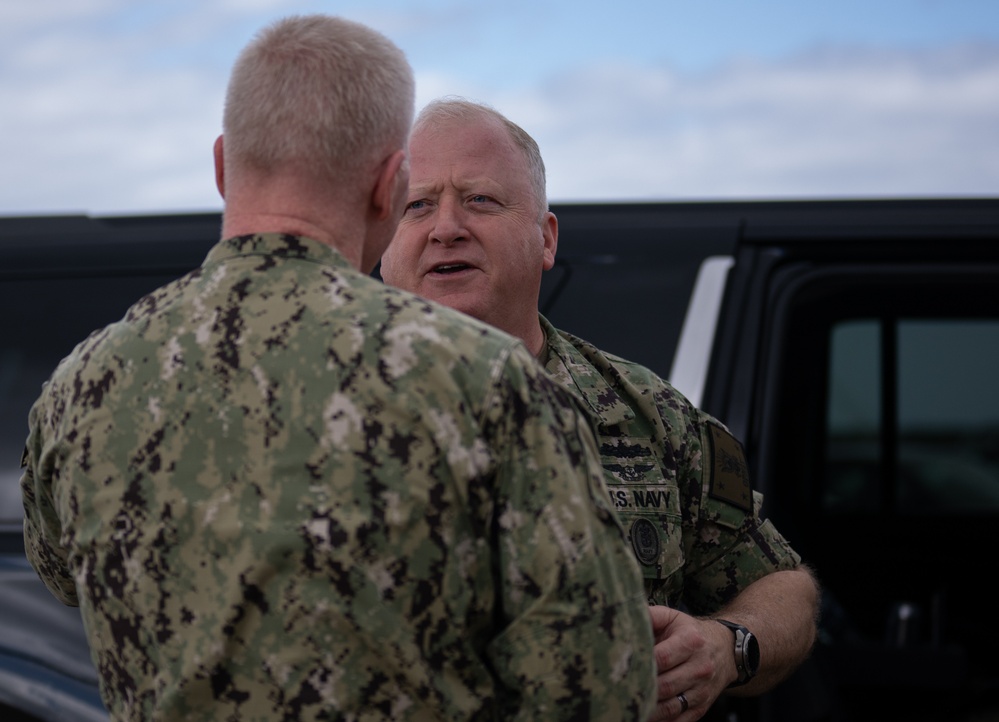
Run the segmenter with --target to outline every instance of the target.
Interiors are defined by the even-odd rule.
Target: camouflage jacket
[[[651,632],[640,576],[603,489],[597,449],[586,417],[518,341],[358,273],[334,250],[305,238],[268,234],[225,239],[212,249],[202,267],[139,300],[122,320],[92,334],[61,362],[32,409],[22,482],[27,555],[55,596],[81,609],[106,703],[114,720],[368,720],[645,719],[655,696]]]
[[[759,517],[762,495],[752,490],[742,447],[721,423],[692,406],[681,394],[647,368],[603,352],[587,342],[557,329],[541,316],[542,327],[547,338],[546,368],[562,385],[579,395],[595,417],[608,492],[643,570],[650,603],[686,608],[700,616],[716,611],[750,583],[772,571],[794,568],[801,560],[770,522]]]

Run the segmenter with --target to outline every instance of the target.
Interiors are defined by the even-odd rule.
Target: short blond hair
[[[490,118],[499,122],[506,130],[511,140],[523,153],[528,165],[531,186],[542,215],[549,209],[546,188],[546,170],[538,144],[524,129],[487,104],[456,96],[447,96],[431,101],[418,114],[414,124],[414,131],[451,121],[470,122],[484,118]]]
[[[337,17],[322,15],[291,16],[266,27],[244,48],[236,62],[228,85],[223,118],[226,158],[264,173],[290,165],[323,178],[349,177],[385,154],[406,146],[414,111],[415,84],[412,70],[402,51],[383,35],[363,25]]]

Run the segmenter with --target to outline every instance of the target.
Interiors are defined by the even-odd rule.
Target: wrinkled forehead
[[[503,148],[523,154],[514,141],[508,129],[498,120],[488,116],[473,116],[471,117],[449,117],[428,119],[415,127],[411,137],[411,146],[435,146],[439,149],[453,145],[455,141],[496,148]]]
[[[506,128],[491,118],[433,120],[415,128],[410,141],[410,159],[411,179],[413,183],[429,182],[446,177],[465,180],[487,178],[507,186],[522,186],[530,193],[530,170],[526,154],[513,140]]]

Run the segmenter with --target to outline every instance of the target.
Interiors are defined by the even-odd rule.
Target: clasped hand
[[[649,608],[655,644],[654,651],[657,670],[657,704],[648,722],[667,720],[678,722],[692,722],[704,716],[718,697],[737,676],[734,659],[732,632],[713,620],[699,619],[669,607],[653,606]]]

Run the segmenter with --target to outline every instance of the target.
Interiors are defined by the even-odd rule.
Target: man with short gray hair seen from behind
[[[216,182],[225,202],[222,237],[199,268],[137,301],[121,321],[94,332],[59,364],[30,412],[22,482],[27,556],[51,591],[64,602],[81,608],[105,704],[115,721],[449,720],[641,720],[655,704],[652,634],[638,567],[602,489],[599,455],[588,418],[516,339],[448,309],[382,284],[369,275],[394,234],[408,188],[407,142],[413,116],[414,76],[401,51],[380,34],[354,22],[318,15],[284,19],[264,29],[240,54],[230,81],[216,157]]]
[[[380,273],[386,282],[461,311],[521,338],[560,385],[580,397],[596,420],[607,489],[643,570],[657,644],[658,703],[652,718],[692,722],[705,716],[721,694],[755,695],[773,687],[801,663],[815,640],[818,592],[812,573],[770,522],[760,516],[761,496],[752,490],[741,445],[721,423],[700,411],[647,368],[605,352],[555,327],[537,311],[542,273],[553,267],[558,239],[557,219],[547,206],[544,165],[537,143],[521,128],[491,107],[459,98],[445,98],[429,104],[417,117],[410,145],[411,177],[408,204],[394,239],[382,259]]]

